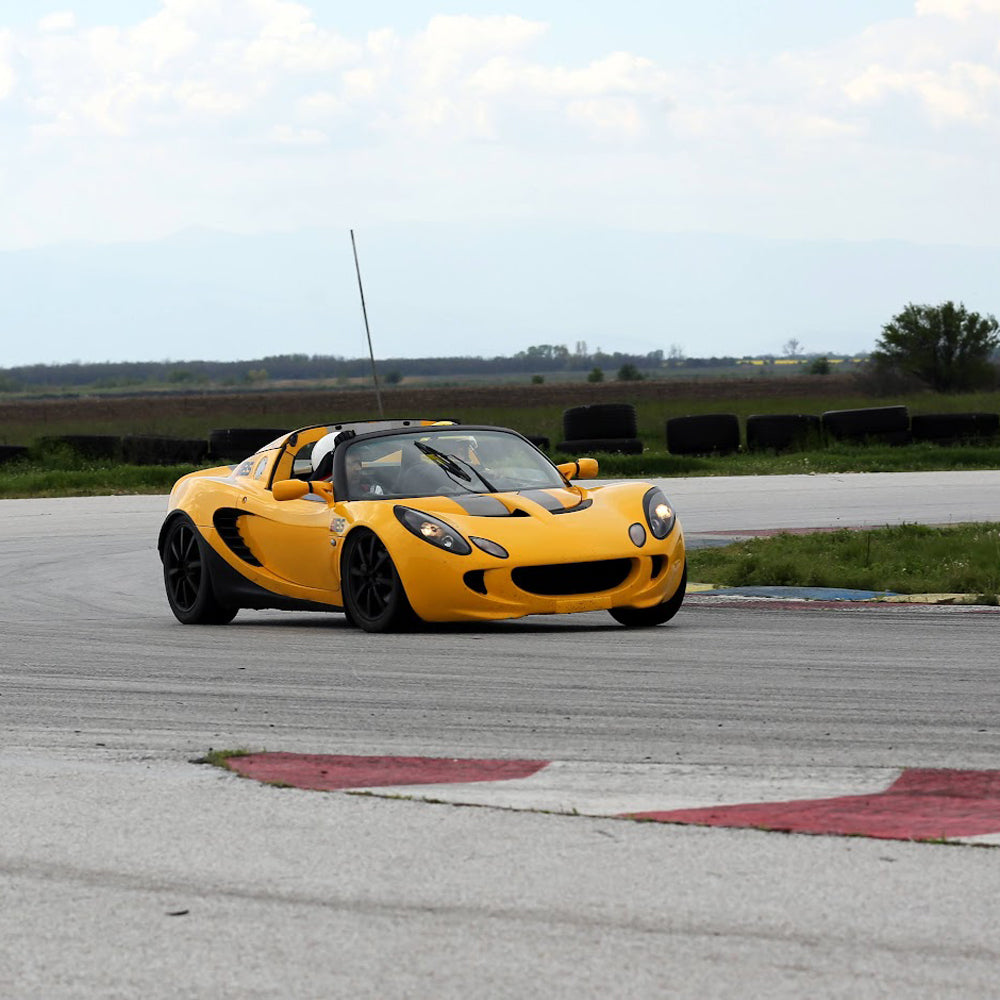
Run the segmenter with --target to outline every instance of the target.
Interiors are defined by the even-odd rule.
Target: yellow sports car
[[[395,419],[311,426],[278,438],[236,466],[194,472],[175,483],[158,541],[168,602],[181,623],[227,623],[244,607],[339,611],[364,630],[378,633],[425,622],[479,621],[607,609],[619,623],[631,627],[654,626],[674,617],[684,598],[687,577],[682,529],[664,492],[649,483],[624,482],[585,489],[573,481],[597,476],[597,462],[588,458],[557,466],[515,430],[442,421]]]

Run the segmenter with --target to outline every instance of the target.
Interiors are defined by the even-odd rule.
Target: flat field
[[[524,433],[548,437],[553,444],[562,439],[562,412],[570,406],[607,402],[626,402],[636,405],[639,435],[649,450],[665,448],[665,421],[673,416],[717,412],[734,413],[742,419],[751,414],[803,413],[820,414],[826,410],[904,404],[914,413],[983,411],[1000,413],[1000,392],[945,396],[927,392],[877,398],[865,392],[857,378],[845,375],[770,378],[758,375],[740,379],[651,380],[638,382],[516,384],[408,388],[391,387],[381,390],[386,416],[459,418],[465,422],[508,425]],[[247,391],[37,398],[0,397],[0,444],[32,445],[41,436],[67,434],[147,434],[202,439],[213,429],[232,427],[293,428],[310,424],[379,416],[373,389],[319,389],[312,388]]]

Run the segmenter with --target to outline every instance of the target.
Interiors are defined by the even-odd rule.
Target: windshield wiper
[[[415,446],[424,454],[439,465],[448,473],[466,482],[471,484],[472,478],[462,467],[468,468],[482,483],[486,487],[488,492],[497,492],[496,488],[479,472],[469,463],[455,456],[444,453],[422,442],[414,442]]]

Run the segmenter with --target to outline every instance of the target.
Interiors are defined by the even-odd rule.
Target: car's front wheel
[[[215,596],[207,563],[207,546],[192,522],[185,517],[178,517],[171,523],[164,540],[162,556],[164,581],[168,601],[176,619],[185,624],[226,624],[234,618],[238,609],[221,603]]]
[[[394,631],[414,624],[417,619],[410,605],[401,581],[388,551],[382,541],[371,531],[355,529],[346,539],[342,560],[342,588],[345,607],[349,620],[364,630],[370,632],[385,632]]]
[[[649,608],[638,608],[624,606],[610,609],[610,613],[615,620],[624,626],[632,628],[652,627],[665,623],[674,617],[682,605],[686,592],[687,570],[685,565],[680,584],[672,597],[666,601]]]

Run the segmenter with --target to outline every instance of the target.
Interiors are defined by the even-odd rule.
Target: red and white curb
[[[909,768],[813,767],[756,768],[725,766],[634,764],[591,762],[258,753],[228,758],[228,768],[248,778],[300,788],[509,809],[734,828],[1000,846],[1000,771]]]

